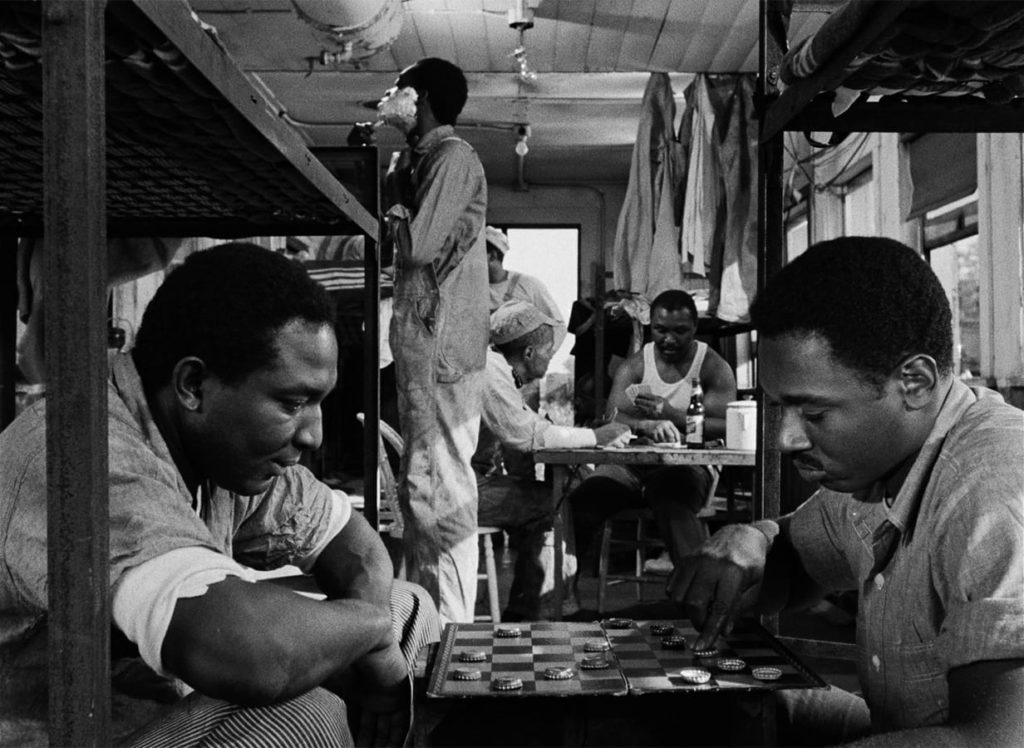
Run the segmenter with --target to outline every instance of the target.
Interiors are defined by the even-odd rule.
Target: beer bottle
[[[703,401],[703,392],[699,380],[695,378],[692,381],[692,392],[685,419],[685,443],[688,448],[702,448],[704,444],[704,427],[705,411]]]

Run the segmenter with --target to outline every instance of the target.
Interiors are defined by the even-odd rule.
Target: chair
[[[489,607],[489,615],[478,615],[473,618],[477,621],[490,621],[494,623],[501,623],[500,603],[497,574],[492,535],[503,532],[500,527],[480,526],[476,530],[482,546],[484,559],[485,573],[478,573],[478,580],[486,582]]]
[[[389,534],[391,538],[400,540],[403,533],[402,519],[397,502],[397,483],[388,459],[384,444],[385,440],[401,456],[404,451],[404,440],[396,430],[384,421],[379,422],[378,453],[378,470],[380,475],[381,497],[379,514],[380,522],[380,532]],[[482,526],[477,528],[477,534],[482,547],[485,571],[478,575],[478,580],[486,581],[489,609],[489,616],[477,616],[475,620],[487,620],[500,623],[500,602],[497,573],[492,536],[503,531],[497,527]],[[405,579],[405,571],[401,552],[392,557],[398,578]],[[363,425],[366,417],[361,412],[356,414],[357,420]]]
[[[664,542],[656,535],[648,534],[648,529],[655,520],[651,509],[627,509],[615,513],[606,519],[603,525],[599,554],[598,575],[599,576],[597,609],[598,615],[605,612],[607,591],[608,587],[622,583],[632,583],[636,585],[636,598],[638,602],[643,601],[643,588],[645,584],[656,583],[665,583],[665,577],[647,574],[642,571],[647,549],[660,550],[665,548]],[[632,574],[609,573],[609,566],[612,546],[625,546],[633,549],[634,559],[634,569]],[[631,538],[616,537],[615,530],[617,525],[632,523],[633,531]]]
[[[653,527],[656,521],[651,508],[632,508],[616,512],[606,519],[603,525],[599,552],[598,571],[598,590],[597,613],[604,614],[606,604],[607,588],[616,584],[627,583],[636,584],[636,601],[642,603],[644,585],[649,584],[665,585],[668,581],[665,575],[648,573],[643,570],[647,550],[663,550],[666,546]],[[624,546],[633,549],[634,568],[632,573],[609,573],[609,566],[612,546]],[[705,524],[716,514],[712,504],[718,485],[718,470],[709,489],[709,502],[697,515]],[[615,527],[626,523],[633,523],[633,531],[630,537],[616,537]]]

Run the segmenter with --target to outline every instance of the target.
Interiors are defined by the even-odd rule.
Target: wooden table
[[[741,466],[754,466],[756,455],[755,451],[733,450],[721,448],[693,449],[646,445],[617,448],[548,448],[539,450],[533,454],[536,462],[551,465],[553,470],[553,485],[552,496],[554,511],[553,521],[554,541],[554,601],[552,613],[554,620],[560,620],[565,591],[562,573],[564,560],[562,546],[565,530],[565,518],[566,508],[563,501],[571,467],[586,464],[616,464],[634,466],[676,466],[680,465]]]

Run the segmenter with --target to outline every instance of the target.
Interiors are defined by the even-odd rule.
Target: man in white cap
[[[526,406],[520,388],[544,376],[554,351],[554,331],[558,322],[527,301],[515,300],[503,304],[491,316],[491,345],[486,364],[481,432],[474,464],[478,474],[478,520],[481,525],[501,527],[509,532],[518,549],[510,598],[504,616],[505,620],[543,620],[557,613],[549,608],[554,579],[551,488],[536,480],[532,452],[543,447],[581,447],[624,444],[631,432],[624,424],[613,423],[592,429],[556,425]],[[575,573],[575,559],[566,553],[565,578]]]
[[[510,248],[507,235],[496,227],[486,226],[485,231],[490,292],[490,311],[493,312],[505,302],[517,299],[528,301],[544,314],[554,320],[554,350],[558,349],[566,334],[566,325],[554,299],[542,281],[533,276],[504,268],[504,258]]]

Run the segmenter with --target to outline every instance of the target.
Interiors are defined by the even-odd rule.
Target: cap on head
[[[556,320],[544,314],[532,304],[524,300],[513,300],[504,303],[491,314],[490,331],[490,340],[493,345],[499,346],[512,342],[546,324],[554,327],[558,324]]]
[[[509,243],[506,234],[500,230],[492,226],[486,226],[485,231],[485,235],[487,244],[500,252],[503,257],[509,252]]]

